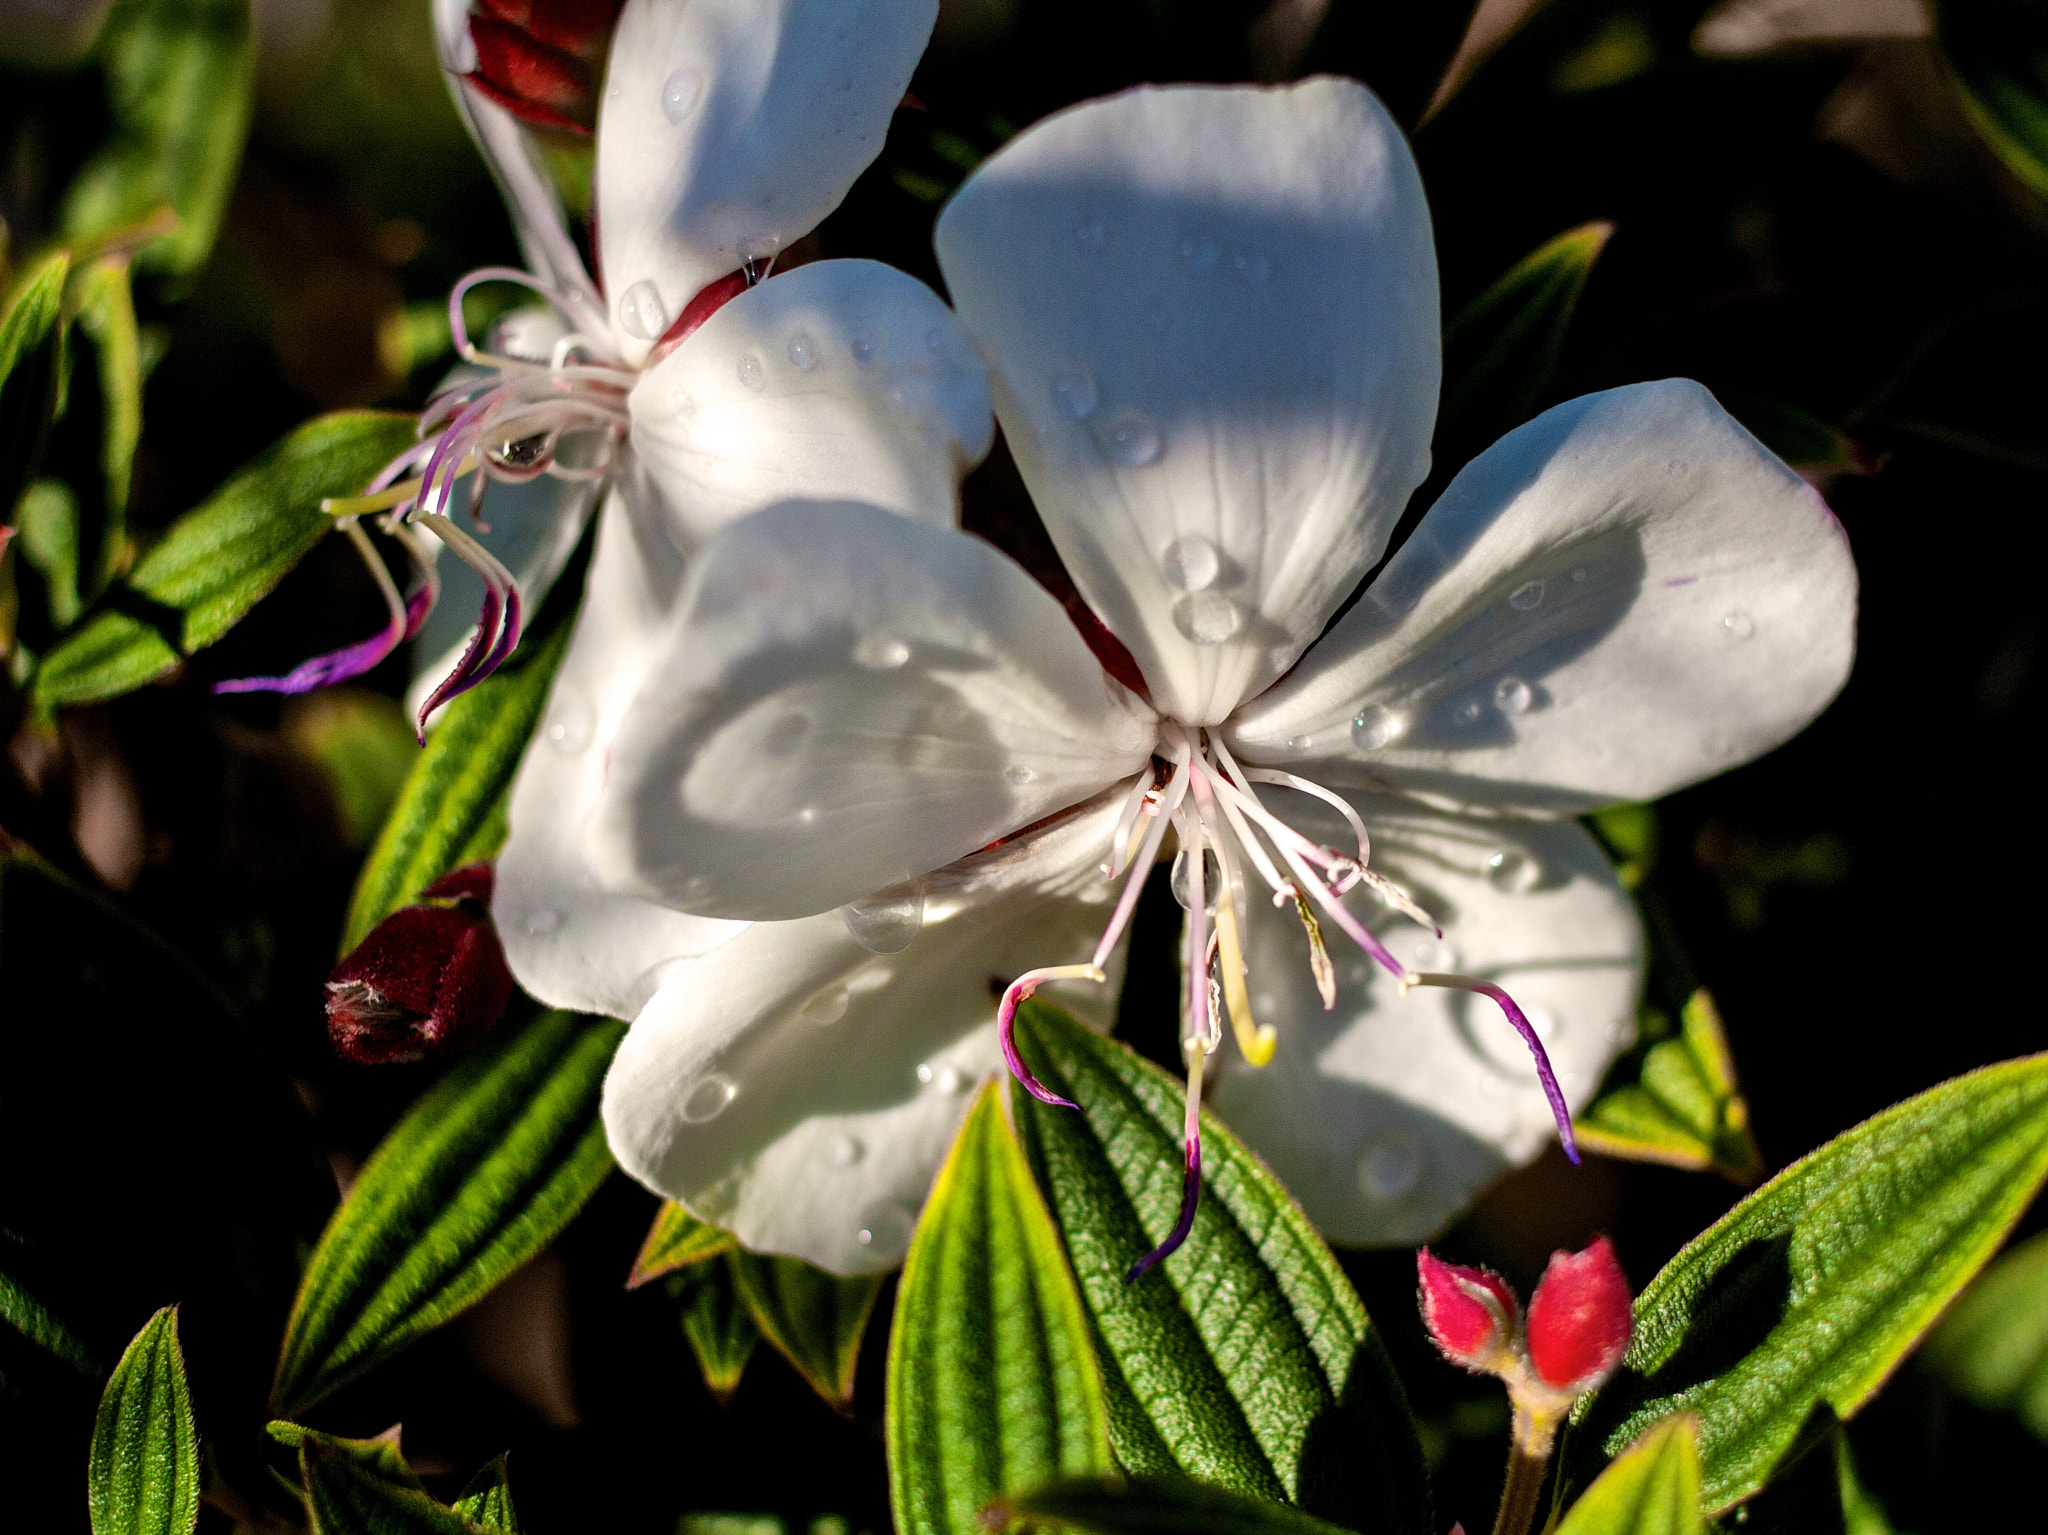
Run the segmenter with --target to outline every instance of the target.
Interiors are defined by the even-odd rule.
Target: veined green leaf
[[[737,1388],[760,1335],[737,1293],[729,1262],[692,1265],[669,1276],[666,1289],[681,1305],[681,1328],[697,1359],[708,1390],[723,1405]]]
[[[882,1280],[881,1275],[838,1278],[798,1259],[751,1254],[736,1250],[729,1258],[735,1287],[757,1330],[831,1406],[842,1412],[850,1411],[859,1347]]]
[[[0,523],[12,523],[14,507],[37,475],[55,413],[64,346],[62,304],[69,263],[68,253],[59,249],[26,270],[7,293],[0,309]]]
[[[311,1444],[326,1453],[347,1456],[380,1478],[423,1491],[423,1486],[404,1458],[401,1442],[401,1425],[396,1425],[371,1438],[353,1438],[328,1434],[287,1420],[273,1420],[266,1425],[266,1432],[271,1439],[300,1452]]]
[[[126,252],[100,257],[79,276],[77,296],[79,329],[94,343],[102,401],[102,510],[89,559],[81,569],[83,596],[94,597],[112,578],[127,550],[127,512],[134,458],[142,428],[142,382],[139,336]]]
[[[93,1535],[189,1535],[196,1525],[201,1487],[198,1441],[177,1333],[176,1308],[167,1307],[157,1312],[129,1344],[106,1386],[98,1411],[90,1448],[89,1503]]]
[[[2041,1233],[2001,1256],[1955,1305],[1931,1336],[1924,1358],[1954,1390],[1982,1407],[2013,1410],[2034,1434],[2048,1441],[2048,1232]]]
[[[1005,1489],[1112,1469],[1101,1382],[1093,1357],[1087,1319],[1052,1222],[991,1084],[978,1095],[927,1200],[900,1280],[889,1353],[886,1415],[892,1507],[898,1535],[975,1535],[983,1506]]]
[[[2042,35],[2038,8],[2021,0],[1939,0],[1934,7],[1941,44],[1967,116],[2008,169],[2040,195],[2048,198],[2048,38]]]
[[[1047,1087],[1081,1104],[1080,1113],[1012,1093],[1018,1134],[1063,1235],[1096,1334],[1115,1453],[1132,1472],[1181,1473],[1258,1497],[1290,1500],[1309,1512],[1369,1532],[1421,1532],[1432,1527],[1424,1465],[1400,1385],[1365,1309],[1324,1242],[1277,1180],[1214,1117],[1203,1114],[1203,1191],[1193,1231],[1181,1251],[1135,1285],[1123,1282],[1128,1266],[1162,1240],[1177,1218],[1182,1178],[1182,1083],[1054,1008],[1028,1002],[1019,1014],[1017,1037],[1026,1059]]]
[[[129,692],[171,671],[180,660],[215,642],[283,578],[333,525],[318,506],[325,496],[353,493],[414,438],[414,418],[390,412],[348,411],[322,416],[298,428],[224,483],[203,505],[179,517],[122,581],[116,582],[79,627],[53,646],[36,673],[36,697],[46,706],[88,702]]]
[[[412,769],[359,877],[342,937],[341,953],[351,951],[376,925],[449,870],[495,856],[506,836],[506,802],[522,753],[540,721],[553,677],[567,646],[573,623],[565,617],[550,634],[530,638],[496,674],[449,705]]]
[[[988,1508],[989,1527],[1023,1522],[1027,1527],[1072,1530],[1087,1535],[1340,1535],[1340,1528],[1302,1512],[1298,1508],[1171,1475],[1111,1475],[1068,1479],[998,1499]]]
[[[1865,1403],[2002,1240],[2048,1174],[2048,1054],[1986,1067],[1909,1099],[1845,1133],[1778,1175],[1681,1251],[1647,1286],[1636,1303],[1636,1333],[1618,1376],[1588,1405],[1572,1435],[1570,1469],[1583,1476],[1602,1451],[1613,1454],[1653,1421],[1677,1410],[1699,1417],[1705,1506],[1719,1510],[1755,1492],[1786,1457],[1804,1447],[1803,1429],[1820,1414],[1846,1419]]]
[[[31,1260],[32,1250],[5,1227],[0,1227],[0,1403],[13,1394],[28,1395],[24,1382],[15,1379],[15,1361],[27,1359],[8,1336],[17,1337],[40,1355],[61,1363],[76,1376],[97,1383],[104,1370],[85,1343],[42,1296],[51,1293],[46,1287],[32,1285],[20,1270]]]
[[[507,1471],[507,1456],[500,1454],[481,1469],[451,1506],[455,1513],[482,1529],[505,1535],[520,1535],[520,1527],[513,1504]]]
[[[1607,1155],[1698,1170],[1715,1170],[1741,1184],[1752,1183],[1762,1170],[1761,1154],[1749,1126],[1747,1105],[1740,1093],[1722,1025],[1710,993],[1701,988],[1684,1003],[1676,1036],[1653,1043],[1641,1058],[1638,1079],[1612,1087],[1573,1122],[1582,1147]]]
[[[1697,1421],[1679,1412],[1652,1426],[1608,1466],[1568,1511],[1556,1535],[1702,1535],[1704,1524],[1699,1503],[1701,1480]]]
[[[250,115],[255,61],[247,0],[119,0],[106,21],[96,52],[106,79],[113,126],[110,138],[78,174],[66,195],[60,219],[67,239],[75,243],[92,241],[169,205],[179,217],[175,230],[141,248],[137,260],[146,268],[182,275],[197,270],[210,251],[238,167]]]
[[[343,1206],[332,1217],[306,1269],[287,1327],[272,1397],[279,1412],[295,1414],[478,1301],[512,1270],[541,1252],[583,1205],[613,1167],[597,1111],[602,1078],[626,1025],[549,1011],[459,1064],[414,1106],[378,1146]]]
[[[313,1535],[476,1535],[481,1527],[437,1503],[415,1483],[389,1476],[380,1466],[324,1435],[308,1434],[300,1448],[302,1476]]]
[[[717,1227],[697,1220],[675,1201],[665,1201],[660,1207],[625,1284],[629,1290],[692,1265],[734,1250],[736,1244],[730,1234]]]

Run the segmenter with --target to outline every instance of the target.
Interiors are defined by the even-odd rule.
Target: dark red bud
[[[1487,1270],[1444,1263],[1423,1247],[1417,1254],[1420,1307],[1425,1326],[1433,1342],[1448,1359],[1469,1368],[1482,1368],[1506,1342],[1505,1335],[1518,1311],[1518,1300],[1503,1278]]]
[[[624,0],[477,0],[478,8],[491,17],[530,33],[538,41],[567,51],[580,52],[594,45],[603,46],[613,29]]]
[[[487,1031],[503,1013],[515,986],[487,909],[493,877],[489,865],[473,865],[444,876],[421,895],[424,903],[405,907],[382,922],[332,971],[327,986],[328,1028],[335,1049],[346,1061],[368,1065],[410,1061],[463,1049]]]
[[[523,121],[578,133],[588,133],[595,119],[596,94],[589,66],[574,54],[541,41],[526,30],[487,16],[471,15],[468,27],[477,52],[477,69],[467,77],[478,90]]]
[[[1609,1241],[1602,1236],[1578,1254],[1554,1253],[1532,1296],[1527,1316],[1526,1337],[1531,1362],[1538,1376],[1550,1386],[1578,1394],[1597,1388],[1616,1369],[1627,1347],[1632,1331],[1631,1291]]]
[[[656,342],[649,357],[649,367],[664,358],[699,328],[726,303],[751,286],[743,269],[717,279],[705,286],[686,304],[677,319]]]

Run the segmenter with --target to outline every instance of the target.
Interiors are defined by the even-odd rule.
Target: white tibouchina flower
[[[605,1087],[604,1120],[622,1166],[754,1246],[853,1273],[894,1263],[976,1077],[998,1058],[1016,1001],[1042,983],[1099,1024],[1137,890],[1172,824],[1186,927],[1190,1099],[1229,1018],[1240,1044],[1214,1066],[1214,1103],[1339,1241],[1408,1241],[1431,1234],[1501,1169],[1533,1157],[1630,1037],[1643,945],[1631,904],[1573,813],[1663,793],[1766,751],[1802,727],[1838,690],[1852,660],[1855,575],[1841,530],[1817,495],[1689,381],[1644,384],[1570,401],[1512,433],[1467,466],[1348,611],[1427,464],[1440,368],[1434,249],[1417,169],[1384,109],[1356,83],[1320,78],[1287,89],[1149,88],[1067,110],[1018,137],[973,175],[941,216],[936,243],[960,313],[988,359],[997,413],[1046,526],[1086,600],[1127,654],[1100,661],[1056,601],[999,552],[955,530],[856,504],[785,504],[729,525],[702,549],[673,601],[593,601],[545,730],[586,763],[585,794],[545,827],[529,797],[515,802],[507,866],[546,839],[556,875],[496,904],[512,959],[588,902],[645,914],[578,952],[585,987],[638,1009]]]

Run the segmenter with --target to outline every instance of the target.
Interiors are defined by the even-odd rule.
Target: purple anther
[[[1185,1168],[1183,1192],[1179,1216],[1173,1228],[1158,1247],[1135,1263],[1126,1274],[1125,1284],[1133,1283],[1180,1248],[1190,1233],[1198,1204],[1200,1188],[1201,1151],[1199,1137],[1194,1135],[1185,1142]]]
[[[1078,1109],[1079,1105],[1051,1091],[1038,1080],[1021,1058],[1014,1041],[1014,1019],[1017,1006],[1033,994],[1038,984],[1036,980],[1019,980],[1006,989],[999,1008],[997,1021],[1000,1045],[1009,1068],[1020,1085],[1037,1100],[1052,1106]]]

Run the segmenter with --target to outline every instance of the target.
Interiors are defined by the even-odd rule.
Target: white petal
[[[1191,723],[1215,723],[1286,670],[1377,559],[1409,495],[1426,474],[1440,372],[1437,283],[1428,210],[1413,159],[1385,109],[1357,83],[1323,76],[1289,88],[1145,88],[1064,111],[1020,136],[972,175],[938,221],[937,248],[957,310],[990,353],[997,415],[1047,527],[1084,597],[1133,653],[1162,712]]]
[[[832,211],[878,152],[936,18],[937,0],[628,0],[617,24],[600,109],[595,180],[604,278],[620,347],[635,364],[702,287],[753,259],[764,260],[812,229]]]
[[[840,1274],[882,1271],[902,1259],[914,1221],[976,1083],[1002,1066],[992,1021],[1000,987],[1027,968],[1086,960],[1108,918],[1110,890],[1097,868],[1119,808],[1114,794],[1045,831],[937,872],[926,884],[922,927],[900,952],[877,954],[855,942],[839,913],[754,926],[717,952],[682,970],[656,994],[628,1033],[605,1083],[604,1116],[613,1152],[629,1175],[737,1234],[748,1249],[794,1255]],[[1054,982],[1043,993],[1101,1028],[1113,1018],[1121,958],[1107,983]]]
[[[1553,813],[1658,796],[1764,753],[1804,727],[1840,689],[1853,658],[1857,579],[1844,533],[1820,497],[1690,381],[1669,379],[1570,400],[1504,438],[1462,470],[1366,593],[1286,681],[1244,708],[1229,727],[1233,749],[1319,780],[1394,787],[1460,804]]]
[[[1138,772],[1156,740],[1152,712],[1101,670],[1058,603],[1006,557],[978,539],[855,504],[791,503],[756,514],[716,537],[693,562],[677,619],[610,751],[609,777],[585,844],[608,887],[710,915],[767,919],[807,916],[933,870]]]
[[[945,527],[957,522],[958,482],[988,452],[993,434],[985,368],[960,324],[931,289],[899,271],[868,260],[809,263],[736,296],[641,380],[630,397],[635,445],[688,541],[700,542],[731,521],[786,498],[856,499]]]
[[[652,902],[602,890],[583,853],[583,831],[602,789],[605,758],[648,665],[658,654],[682,579],[682,561],[663,529],[616,491],[607,499],[576,631],[556,677],[541,727],[528,747],[511,795],[509,837],[497,863],[494,915],[513,975],[529,993],[554,1006],[631,1018],[645,1003],[673,962],[705,953],[744,929],[742,924],[689,916]]]
[[[1219,1113],[1273,1168],[1328,1236],[1344,1243],[1412,1243],[1431,1238],[1500,1172],[1528,1161],[1555,1138],[1554,1123],[1527,1049],[1489,998],[1468,992],[1416,987],[1406,995],[1325,920],[1323,930],[1339,979],[1337,1008],[1325,1014],[1308,968],[1308,944],[1292,909],[1253,901],[1246,963],[1255,1013],[1278,1028],[1276,1056],[1263,1070],[1250,1068],[1227,1041],[1213,1101]],[[1347,902],[1406,966],[1474,975],[1506,987],[1536,1026],[1570,1106],[1584,1106],[1617,1054],[1632,1040],[1643,943],[1635,910],[1590,836],[1574,822],[1459,821],[1372,796],[1353,795],[1372,835],[1372,867],[1402,884],[1445,928],[1442,941],[1360,889]],[[1349,837],[1334,815],[1305,797],[1279,789],[1266,802],[1298,828],[1343,847]]]

